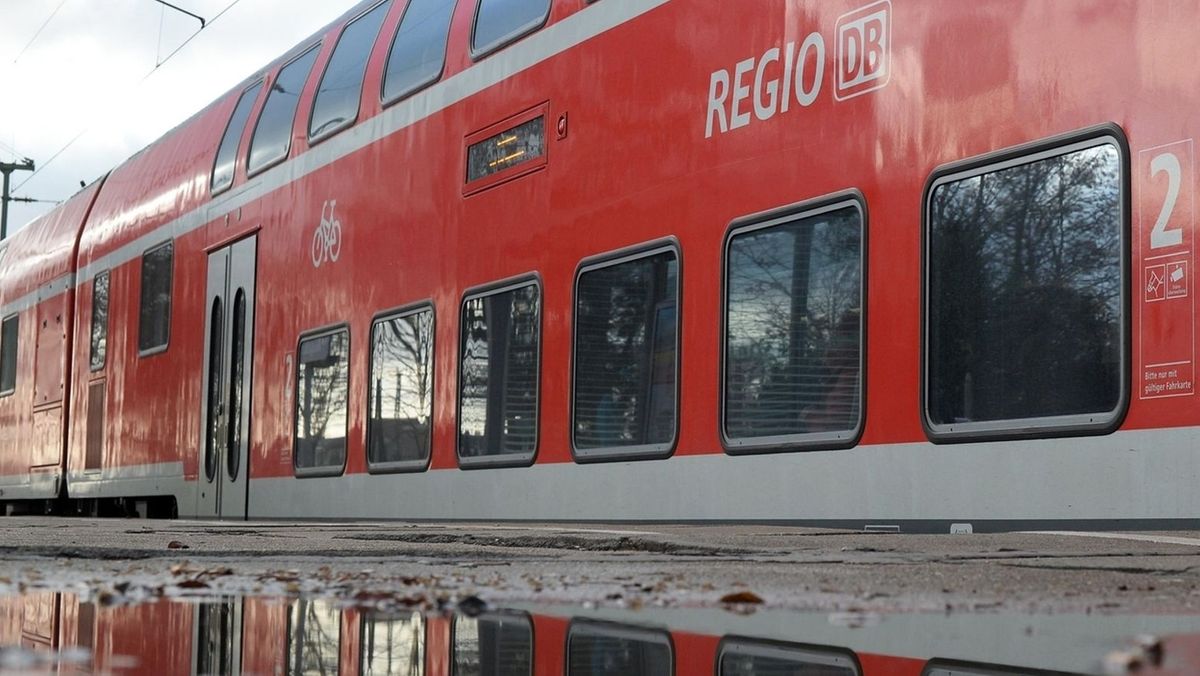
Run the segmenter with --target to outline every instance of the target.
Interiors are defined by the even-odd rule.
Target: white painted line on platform
[[[457,528],[468,531],[530,531],[546,533],[598,533],[604,536],[660,536],[661,533],[656,533],[652,531],[614,531],[603,528],[567,528],[555,526],[523,526],[519,524],[500,525],[462,524],[437,524],[438,527],[447,528]],[[1195,543],[1200,545],[1200,540]]]
[[[1157,535],[1145,535],[1122,533],[1088,532],[1070,531],[1023,531],[1022,534],[1072,536],[1137,541],[1164,544],[1171,544],[1200,547],[1200,538],[1193,538]]]

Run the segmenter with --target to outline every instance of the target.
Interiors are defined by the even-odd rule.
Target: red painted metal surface
[[[365,474],[366,381],[371,317],[383,309],[431,299],[437,314],[432,471],[457,468],[455,415],[459,303],[463,289],[529,272],[538,272],[544,285],[538,465],[570,464],[570,379],[573,274],[580,259],[668,236],[677,237],[683,254],[680,431],[675,456],[720,455],[718,428],[721,240],[727,224],[738,217],[853,187],[863,192],[870,214],[865,426],[861,445],[926,442],[920,419],[921,195],[928,176],[939,165],[1102,123],[1116,123],[1129,140],[1134,214],[1155,211],[1154,175],[1137,161],[1140,151],[1196,136],[1195,97],[1200,77],[1180,55],[1200,17],[1196,2],[1083,5],[1049,2],[891,3],[891,76],[883,89],[838,101],[834,53],[839,18],[869,2],[772,0],[756,4],[671,2],[513,74],[397,131],[265,190],[243,167],[253,124],[243,134],[232,195],[247,194],[231,212],[208,218],[209,178],[217,146],[241,85],[50,215],[14,236],[0,271],[0,303],[37,290],[57,276],[80,270],[79,287],[22,314],[20,392],[0,401],[0,475],[17,475],[64,463],[53,442],[62,434],[62,413],[35,420],[34,407],[70,403],[68,469],[84,471],[89,383],[106,380],[103,471],[178,463],[180,480],[194,481],[198,474],[206,253],[252,232],[259,235],[258,300],[254,340],[250,477],[291,477],[293,358],[298,334],[317,327],[348,321],[352,337],[346,474]],[[710,74],[816,32],[830,53],[817,98],[706,136],[705,100]],[[544,169],[464,197],[462,155],[465,137],[548,101],[547,125],[569,112],[571,132],[561,139],[548,131],[549,159]],[[128,249],[175,237],[173,301],[169,350],[153,356],[137,356],[140,259]],[[473,63],[468,52],[475,1],[461,0],[454,12],[442,81],[474,77],[522,43]],[[108,364],[100,373],[88,372],[90,277],[112,262]],[[1200,415],[1191,399],[1143,400],[1134,393],[1122,430],[1196,426]],[[378,97],[390,37],[405,7],[395,1],[369,59],[357,126],[340,134],[364,133],[382,113]],[[292,53],[322,39],[321,52],[299,100],[290,158],[316,157],[328,140],[309,148],[305,132],[317,82],[347,15]],[[308,268],[311,238],[326,202],[335,199],[343,231],[338,264]],[[553,25],[591,7],[576,0],[555,0],[548,24]],[[1144,308],[1135,292],[1130,326],[1139,327]],[[1132,355],[1154,347],[1132,330]],[[749,112],[762,93],[751,90],[741,106]],[[287,56],[262,71],[270,83]],[[86,216],[76,261],[72,239]]]

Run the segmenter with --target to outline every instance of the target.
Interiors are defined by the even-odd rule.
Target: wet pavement
[[[1037,673],[1033,669],[1092,673],[1200,673],[1200,533],[895,535],[768,526],[236,523],[12,517],[0,520],[0,673],[297,673],[510,674],[925,674]],[[990,672],[983,664],[1012,666],[1016,672]]]

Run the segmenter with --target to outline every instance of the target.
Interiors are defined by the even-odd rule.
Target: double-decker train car
[[[200,517],[775,521],[902,530],[972,530],[1026,527],[1196,527],[1200,513],[1195,393],[1194,156],[1198,3],[1190,1],[1082,3],[763,0],[751,3],[644,0],[390,0],[364,3],[108,174],[105,180],[12,238],[0,285],[5,330],[0,342],[1,501],[57,498],[95,510],[120,500],[142,511]],[[65,311],[64,366],[41,371],[32,326]],[[61,416],[66,436],[28,458],[31,439],[61,434],[37,414],[61,376]],[[34,240],[63,237],[55,262]]]

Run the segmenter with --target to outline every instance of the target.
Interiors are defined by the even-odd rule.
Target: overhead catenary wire
[[[194,32],[181,44],[160,61],[135,84],[135,88],[140,86],[172,58],[185,48],[190,42],[206,28],[213,24],[242,0],[232,0],[228,5]],[[38,174],[60,156],[91,129],[85,127],[49,158],[38,165],[37,169],[12,189],[18,190],[35,178]]]
[[[54,18],[62,7],[66,4],[67,0],[61,0],[49,16],[38,29],[31,38],[14,58],[13,63],[17,63],[21,57],[38,38],[44,30]]]

